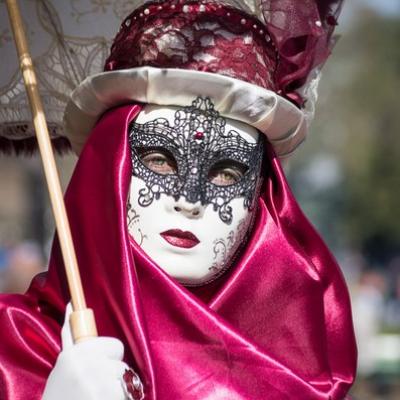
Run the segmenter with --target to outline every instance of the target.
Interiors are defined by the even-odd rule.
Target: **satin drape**
[[[88,304],[94,309],[100,335],[118,337],[125,344],[125,360],[141,375],[148,400],[222,400],[343,399],[355,377],[356,352],[348,293],[340,271],[332,256],[299,208],[289,189],[278,160],[269,145],[266,150],[268,174],[259,200],[257,217],[251,237],[230,271],[216,282],[205,287],[189,290],[170,278],[142,252],[129,236],[126,224],[126,206],[131,174],[131,162],[126,127],[142,108],[137,105],[127,105],[108,111],[95,127],[81,156],[66,194],[66,204]],[[39,400],[46,380],[60,350],[60,331],[68,295],[58,243],[55,239],[48,274],[36,277],[26,295],[0,295],[0,400]]]

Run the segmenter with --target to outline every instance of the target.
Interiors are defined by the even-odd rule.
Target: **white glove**
[[[74,344],[69,326],[69,316],[72,308],[68,304],[64,325],[62,329],[62,348],[55,365],[48,378],[42,400],[122,400],[129,399],[125,393],[122,377],[129,367],[122,361],[124,350],[122,342],[115,338],[107,337],[96,337]]]

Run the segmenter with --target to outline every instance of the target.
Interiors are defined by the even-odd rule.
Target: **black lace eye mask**
[[[181,196],[191,203],[199,202],[203,205],[212,204],[215,211],[217,211],[222,221],[228,224],[232,223],[232,209],[229,203],[236,198],[244,198],[244,208],[251,209],[260,175],[263,152],[263,138],[261,134],[257,143],[249,143],[237,132],[233,130],[226,131],[226,120],[214,109],[214,105],[209,98],[199,97],[193,101],[191,106],[176,110],[174,124],[170,125],[168,119],[158,118],[144,124],[133,122],[130,126],[129,138],[132,157],[133,174],[145,182],[146,188],[141,189],[139,193],[139,204],[144,207],[149,206],[155,200],[159,199],[161,194],[172,196],[176,200]],[[177,167],[176,173],[162,175],[148,168],[141,160],[141,155],[148,149],[162,149],[172,156]],[[210,173],[217,164],[222,162],[234,163],[244,166],[245,172],[239,181],[233,184],[225,186],[220,186],[213,183],[209,180]]]

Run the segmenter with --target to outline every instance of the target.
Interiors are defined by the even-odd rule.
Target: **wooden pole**
[[[49,192],[59,240],[63,257],[70,292],[73,311],[70,318],[71,329],[74,340],[78,341],[90,337],[97,336],[97,331],[93,311],[87,308],[78,267],[70,229],[68,221],[60,183],[43,108],[38,89],[37,81],[32,60],[30,56],[21,16],[18,5],[17,0],[6,0],[9,15],[19,58],[20,66],[29,100],[39,147]]]

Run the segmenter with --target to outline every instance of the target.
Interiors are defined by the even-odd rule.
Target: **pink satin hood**
[[[343,399],[355,377],[356,352],[348,293],[340,271],[334,259],[299,208],[289,189],[279,163],[271,149],[267,148],[270,172],[260,198],[256,222],[249,242],[227,275],[210,285],[190,291],[169,277],[143,253],[129,237],[126,221],[126,205],[131,176],[130,153],[127,135],[127,126],[140,110],[140,106],[129,105],[114,109],[105,114],[95,128],[80,158],[66,195],[66,203],[88,303],[95,313],[100,335],[118,337],[125,344],[125,361],[139,373],[145,385],[146,400],[276,400],[291,399],[302,400]],[[48,273],[36,278],[26,295],[0,295],[0,400],[39,400],[47,377],[60,350],[60,328],[63,322],[65,306],[69,300],[58,243],[55,241]]]

